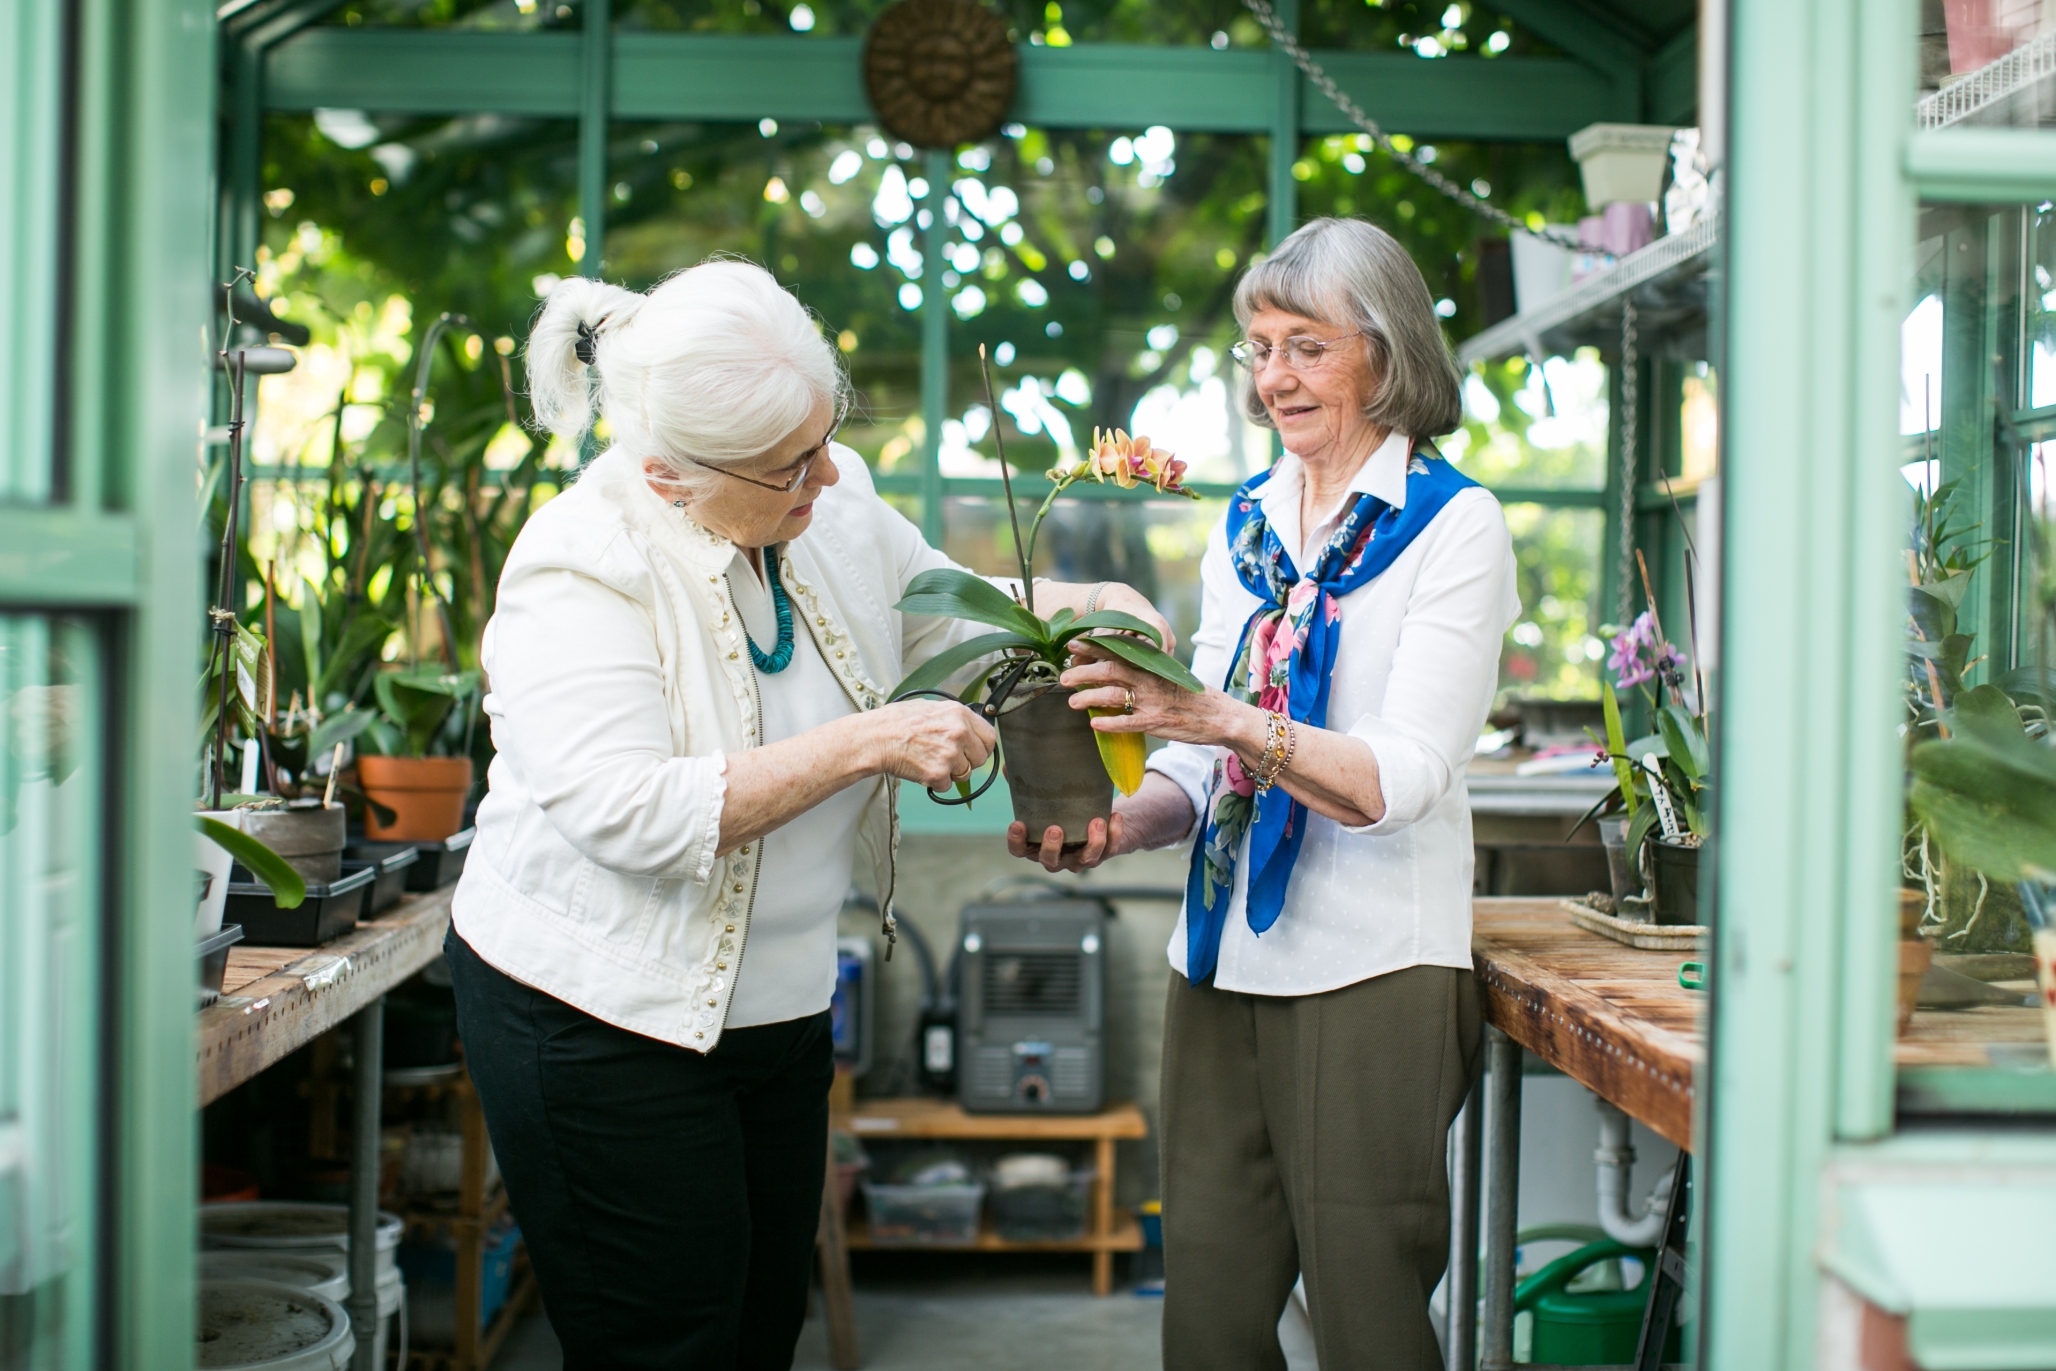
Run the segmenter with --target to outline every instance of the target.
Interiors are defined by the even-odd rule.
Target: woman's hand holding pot
[[[1074,662],[1060,677],[1062,685],[1071,689],[1070,708],[1126,711],[1093,719],[1095,731],[1114,733],[1140,732],[1168,741],[1239,747],[1245,742],[1249,724],[1253,718],[1259,740],[1262,735],[1262,712],[1233,700],[1215,688],[1196,694],[1091,645],[1089,638],[1071,644]]]
[[[913,699],[888,704],[863,715],[872,750],[870,770],[922,784],[932,791],[945,791],[983,765],[993,750],[996,737],[993,727],[966,706],[933,700]]]

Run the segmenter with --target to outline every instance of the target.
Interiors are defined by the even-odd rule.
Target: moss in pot
[[[1093,450],[1084,460],[1049,471],[1052,486],[1023,540],[1002,446],[999,455],[1021,576],[1021,604],[986,580],[955,569],[934,569],[916,578],[896,607],[904,613],[959,618],[998,628],[937,655],[897,685],[892,698],[928,693],[957,699],[994,720],[999,736],[997,763],[1007,775],[1017,819],[1036,835],[1060,826],[1066,849],[1084,846],[1090,820],[1110,818],[1114,788],[1130,795],[1141,783],[1147,742],[1141,733],[1100,733],[1091,727],[1091,717],[1115,711],[1075,711],[1057,677],[1069,665],[1071,644],[1090,635],[1093,645],[1197,694],[1205,688],[1182,663],[1164,651],[1158,631],[1133,615],[1107,609],[1079,616],[1064,607],[1046,621],[1035,613],[1032,568],[1036,537],[1057,498],[1072,485],[1087,479],[1196,499],[1180,482],[1185,464],[1141,437],[1094,432]],[[949,696],[939,688],[950,677],[977,662],[986,666],[963,697]],[[968,803],[975,795],[968,780],[958,783],[958,800],[932,795],[940,803]],[[992,400],[989,372],[985,375],[988,405]]]

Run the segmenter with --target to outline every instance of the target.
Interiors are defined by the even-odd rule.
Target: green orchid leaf
[[[1636,812],[1638,803],[1634,781],[1634,768],[1627,758],[1623,724],[1617,696],[1612,683],[1604,683],[1602,701],[1606,735],[1605,740],[1626,812],[1631,818]]]
[[[1049,630],[1043,620],[1013,602],[1003,591],[981,578],[953,568],[935,568],[916,576],[895,608],[906,614],[968,619],[1015,632],[1042,644],[1049,640]]]
[[[2020,720],[2018,707],[2002,689],[1993,684],[1982,684],[1958,695],[1952,702],[1947,721],[1959,728],[1964,720],[1972,718],[1990,722],[1995,728],[2026,737]]]
[[[1710,769],[1710,757],[1706,742],[1694,717],[1681,706],[1673,703],[1665,705],[1659,713],[1658,722],[1671,761],[1693,782],[1703,779]]]
[[[1163,637],[1155,627],[1133,615],[1117,610],[1102,610],[1078,619],[1062,640],[1067,642],[1081,634],[1101,630],[1114,630],[1137,634],[1147,639],[1149,643],[1161,650]]]
[[[300,636],[306,671],[306,680],[311,688],[323,677],[323,638],[321,598],[320,591],[311,580],[304,582],[302,604],[298,613]],[[311,697],[309,703],[317,703]]]
[[[1625,753],[1639,774],[1642,760],[1646,756],[1654,756],[1661,760],[1667,759],[1669,755],[1668,745],[1660,735],[1645,735],[1626,744]]]
[[[1126,637],[1109,636],[1092,640],[1095,646],[1103,648],[1133,665],[1158,676],[1192,693],[1204,693],[1205,687],[1181,662],[1159,649]]]
[[[1075,611],[1068,607],[1062,607],[1055,611],[1048,619],[1048,630],[1053,637],[1066,629],[1077,617]]]
[[[371,710],[353,707],[324,719],[308,739],[307,754],[311,761],[328,756],[337,744],[352,740],[364,731],[377,717]]]
[[[1915,780],[1908,793],[1909,807],[1923,820],[1946,855],[1999,880],[2020,880],[2029,868],[2056,869],[2056,750],[2027,736],[2017,720],[1996,718],[1974,706],[1971,712],[1953,712],[1954,737],[1920,743],[1909,757]]]
[[[990,655],[1017,649],[1043,653],[1044,645],[1015,633],[1003,632],[982,635],[952,647],[929,659],[904,678],[891,692],[889,698],[896,699],[915,691],[935,689],[968,664]]]
[[[196,828],[249,870],[272,891],[274,901],[280,909],[295,908],[305,900],[306,889],[304,880],[282,857],[261,841],[212,817],[195,815]]]
[[[1639,853],[1642,845],[1652,831],[1659,831],[1659,818],[1655,805],[1651,803],[1640,807],[1631,818],[1625,834],[1625,850],[1631,867],[1639,869]]]
[[[468,698],[478,689],[481,677],[477,671],[446,672],[430,666],[379,672],[373,679],[374,693],[384,718],[402,734],[403,756],[427,757],[436,733],[459,700]]]
[[[1926,588],[1910,588],[1908,592],[1908,610],[1919,637],[1931,642],[1939,642],[1955,630],[1956,609],[1954,604],[1932,593]]]
[[[1964,570],[1935,580],[1926,582],[1919,588],[1920,592],[1948,606],[1952,613],[1960,610],[1970,584],[1972,571]]]

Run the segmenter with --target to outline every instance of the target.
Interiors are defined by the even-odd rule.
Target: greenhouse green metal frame
[[[1936,1370],[2055,1365],[2056,1138],[2042,1122],[1998,1130],[1971,1117],[1915,1130],[1899,1126],[1892,1063],[1892,893],[1900,782],[1895,731],[1899,620],[1898,336],[1908,290],[1917,200],[2035,203],[2056,195],[2056,134],[2004,130],[1912,130],[1914,0],[1731,0],[1724,258],[1717,273],[1726,522],[1719,576],[1723,626],[1712,672],[1719,703],[1718,940],[1700,1130],[1707,1172],[1700,1297],[1705,1365],[1738,1371],[1794,1371],[1818,1364],[1839,1288],[1904,1318],[1915,1353]],[[0,356],[9,402],[0,472],[0,614],[70,613],[93,626],[97,648],[101,885],[92,959],[76,977],[100,1036],[96,1115],[77,1146],[91,1161],[91,1212],[60,1284],[65,1313],[31,1350],[35,1366],[159,1368],[190,1357],[195,1140],[185,778],[200,605],[191,479],[207,401],[205,271],[254,245],[257,140],[263,114],[358,84],[345,102],[371,106],[364,72],[389,62],[336,61],[338,36],[307,27],[328,4],[257,0],[215,15],[196,0],[69,0],[14,8],[6,20],[0,129],[10,198],[0,237],[0,301],[15,324]],[[1091,82],[1092,62],[1154,64],[1166,83],[1220,76],[1234,117],[1273,135],[1273,236],[1293,223],[1288,148],[1328,115],[1275,54],[1080,49],[1028,53],[1026,93],[1090,89],[1094,124],[1178,122]],[[1652,53],[1566,0],[1502,0],[1498,7],[1572,55],[1556,68],[1511,67],[1505,91],[1551,89],[1548,117],[1675,117],[1692,65],[1676,44]],[[609,34],[533,35],[488,64],[505,98],[565,100],[590,131],[636,107],[658,54],[717,54],[716,42]],[[1427,133],[1451,101],[1408,80],[1464,79],[1456,63],[1387,72],[1363,54],[1323,54],[1377,118]],[[1465,106],[1471,136],[1541,136],[1522,95],[1485,93]],[[850,64],[827,39],[750,39],[784,60]],[[482,107],[447,46],[432,87]],[[849,98],[848,76],[782,85],[824,103]],[[2021,438],[2056,434],[2056,410],[2010,415]],[[978,484],[944,481],[930,465],[921,494],[984,493]],[[710,81],[665,111],[735,97]],[[1996,1096],[1972,1078],[1965,1106],[1990,1109]],[[1521,491],[1539,503],[1585,503],[1591,495]],[[222,121],[204,71],[220,58]],[[406,34],[425,53],[450,35]]]
[[[870,121],[873,117],[861,85],[861,38],[671,34],[614,30],[608,0],[584,0],[579,32],[520,33],[320,26],[339,0],[253,0],[225,22],[222,66],[230,94],[220,264],[251,259],[258,241],[262,116],[332,107],[412,114],[500,113],[577,119],[580,124],[580,210],[587,246],[582,271],[595,275],[606,222],[606,131],[613,119]],[[1520,0],[1496,7],[1564,51],[1565,56],[1433,63],[1402,54],[1322,50],[1315,57],[1376,120],[1419,137],[1530,141],[1561,139],[1592,121],[1688,120],[1696,99],[1696,42],[1690,29],[1651,50],[1568,0]],[[1268,238],[1277,242],[1297,225],[1297,183],[1291,172],[1304,136],[1352,131],[1354,126],[1278,52],[1087,42],[1064,48],[1022,44],[1015,119],[1051,128],[1144,127],[1261,134],[1270,141]],[[925,433],[920,471],[880,477],[881,491],[920,498],[926,536],[941,540],[943,501],[951,495],[1001,496],[997,479],[943,478],[939,467],[950,323],[943,293],[929,279],[922,309],[921,406]],[[1615,509],[1605,490],[1498,490],[1501,500],[1555,507]],[[930,275],[942,273],[939,220],[923,240]],[[1275,7],[1288,26],[1297,29],[1297,0]],[[949,176],[930,165],[928,183],[945,186]]]

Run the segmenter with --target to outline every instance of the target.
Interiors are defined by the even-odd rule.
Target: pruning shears
[[[1037,658],[1024,657],[1006,667],[993,677],[985,700],[978,704],[940,689],[925,689],[910,691],[895,698],[904,699],[927,696],[963,705],[995,725],[1007,702]],[[944,806],[968,805],[991,788],[1001,771],[999,748],[996,740],[988,775],[975,790],[970,788],[969,777],[956,783],[957,795],[953,797],[930,789],[926,792],[931,801]]]

